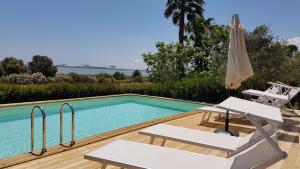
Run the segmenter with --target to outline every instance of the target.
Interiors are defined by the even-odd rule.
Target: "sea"
[[[65,67],[57,66],[58,72],[61,73],[66,73],[74,72],[80,74],[92,74],[107,73],[112,75],[114,73],[118,71],[123,73],[128,76],[131,76],[134,70],[129,69],[125,69],[109,68],[94,68],[76,67]],[[138,70],[141,72],[142,76],[146,76],[148,75],[146,71],[147,70]]]

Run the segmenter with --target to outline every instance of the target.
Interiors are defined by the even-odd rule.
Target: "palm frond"
[[[176,9],[178,9],[178,3],[173,3],[166,5],[166,8],[164,14],[165,17],[168,18],[173,14]]]

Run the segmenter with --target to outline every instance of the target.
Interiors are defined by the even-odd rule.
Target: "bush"
[[[139,70],[135,70],[132,75],[132,80],[135,82],[143,82],[143,80],[141,72]]]
[[[74,83],[97,83],[98,81],[96,76],[94,75],[85,75],[79,74],[72,72],[67,75],[70,76],[72,79]]]
[[[88,75],[87,77],[87,81],[85,82],[93,83],[97,83],[98,81],[97,82],[97,77],[94,75]]]
[[[0,76],[1,78],[4,74],[5,76],[5,73],[0,63]]]
[[[43,84],[47,82],[47,80],[45,76],[41,73],[38,72],[31,75],[27,73],[25,74],[10,74],[9,76],[3,77],[2,77],[1,81],[5,83],[16,84]]]
[[[143,83],[144,84],[138,83],[132,83],[124,84],[114,83],[112,84],[100,83],[52,83],[51,84],[31,85],[20,85],[4,84],[0,84],[0,103],[8,103],[21,102],[32,101],[45,100],[62,99],[84,97],[96,96],[116,94],[133,93],[137,93],[146,94],[149,89],[156,84],[147,83],[149,84]]]
[[[48,77],[50,76],[51,77],[55,76],[55,75],[57,71],[57,67],[53,66],[53,63],[52,59],[46,56],[45,56],[36,55],[32,57],[32,61],[28,63],[28,67],[31,72],[33,73],[37,72],[41,72],[43,74]]]
[[[55,82],[48,84],[30,85],[0,84],[0,103],[6,103],[19,102],[43,100],[60,99],[84,97],[118,94],[130,93],[151,95],[198,101],[213,103],[218,103],[230,96],[244,97],[241,93],[242,90],[250,86],[260,84],[260,80],[254,77],[244,83],[242,87],[238,90],[227,90],[225,89],[222,81],[217,77],[207,74],[197,77],[184,78],[179,81],[167,81],[158,84],[156,83],[65,83]],[[296,98],[292,100],[294,104],[300,102],[300,95]]]
[[[33,73],[31,76],[32,83],[35,84],[45,84],[47,81],[47,79],[42,73],[38,72],[37,73]]]
[[[24,64],[22,60],[17,59],[13,57],[5,57],[7,58],[3,58],[5,59],[1,61],[1,68],[0,72],[5,74],[6,75],[14,74],[25,73],[27,71],[27,67]]]
[[[70,75],[61,73],[57,73],[59,74],[56,74],[54,78],[50,78],[48,79],[52,82],[69,83],[73,83],[74,81]]]
[[[126,77],[124,73],[117,71],[113,74],[113,77],[117,80],[124,80]]]
[[[135,82],[143,82],[144,81],[142,76],[136,76],[131,79]]]

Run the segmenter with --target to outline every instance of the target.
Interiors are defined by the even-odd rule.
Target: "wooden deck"
[[[35,160],[14,166],[8,168],[21,169],[29,168],[32,169],[78,169],[100,169],[102,164],[83,159],[84,154],[94,150],[116,139],[122,139],[146,143],[150,141],[149,137],[138,134],[138,131],[134,131],[101,141],[60,153]],[[288,158],[277,163],[270,167],[270,169],[300,169],[300,145],[299,141],[300,131],[300,117],[293,117],[285,114],[285,120],[279,141],[280,147],[288,152]],[[198,125],[202,117],[202,113],[197,114],[181,118],[166,122],[166,123],[174,125],[197,129],[205,131],[212,131],[216,128],[223,127],[223,121],[216,121],[213,116],[210,121],[200,126]],[[224,157],[225,153],[220,151],[189,145],[171,141],[167,141],[165,146],[183,150],[212,155]],[[231,128],[239,131],[243,134],[252,132],[255,128],[246,121],[238,119],[231,119]],[[157,139],[154,143],[159,144],[161,140]],[[117,168],[119,167],[109,166],[106,168]]]

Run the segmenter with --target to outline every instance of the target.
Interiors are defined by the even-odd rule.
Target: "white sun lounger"
[[[259,97],[256,99],[251,99],[254,101],[265,104],[273,106],[280,108],[282,108],[286,105],[288,104],[291,108],[294,114],[296,114],[296,113],[290,102],[300,91],[300,88],[298,87],[293,87],[285,86],[286,90],[282,94],[278,94],[266,91],[253,90],[253,89],[243,91],[242,93],[247,95]],[[282,86],[284,86],[283,83]]]
[[[270,92],[277,94],[284,95],[288,94],[289,90],[293,88],[293,87],[287,84],[277,81],[278,82],[268,82],[268,84],[272,85],[265,91]]]
[[[246,116],[258,130],[244,137],[236,137],[220,135],[219,134],[191,129],[163,124],[155,125],[144,129],[139,132],[141,134],[146,135],[151,137],[150,144],[153,144],[155,138],[163,138],[162,146],[165,144],[166,140],[171,140],[191,144],[220,150],[228,152],[230,156],[231,156],[243,150],[256,143],[265,137],[269,137],[275,133],[281,126],[282,122],[283,122],[280,110],[281,109],[246,100],[230,97],[215,107],[204,107],[204,110],[214,111],[215,112],[217,111],[225,113],[228,109],[231,113],[240,114]],[[261,124],[256,124],[258,119],[262,119],[266,120],[269,124],[262,128]],[[215,108],[220,107],[222,108]]]
[[[207,106],[201,107],[196,110],[198,110],[203,113],[202,119],[201,120],[199,124],[199,125],[203,125],[201,124],[208,122],[212,114],[213,113],[217,113],[219,118],[220,118],[221,114],[226,114],[227,111],[226,110],[215,107],[215,105],[213,106]],[[241,116],[240,114],[232,112],[229,112],[229,115],[234,116]]]
[[[153,144],[155,138],[159,138],[163,139],[161,146],[164,146],[166,140],[171,140],[175,141],[209,148],[224,151],[228,153],[229,157],[235,154],[244,150],[258,142],[264,138],[260,132],[256,131],[243,137],[235,137],[226,135],[222,135],[215,133],[180,127],[164,124],[159,124],[144,129],[139,131],[140,134],[152,137],[149,144]],[[277,131],[274,129],[269,125],[265,125],[264,130],[271,136]]]
[[[286,157],[284,153],[278,153],[264,140],[246,150],[246,151],[240,153],[235,156],[228,158],[224,158],[190,152],[174,149],[159,146],[140,143],[122,140],[117,140],[92,152],[85,154],[84,158],[90,160],[102,163],[102,169],[105,169],[107,165],[114,165],[122,168],[135,169],[209,169],[207,168],[216,169],[236,169],[259,168],[265,168]]]

